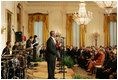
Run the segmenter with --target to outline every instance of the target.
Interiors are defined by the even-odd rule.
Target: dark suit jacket
[[[111,67],[111,72],[116,72],[117,70],[117,59],[116,59],[112,62]]]
[[[26,48],[30,48],[32,43],[30,39],[28,39],[26,43]]]
[[[33,45],[34,43],[33,48],[36,49],[36,46],[39,44],[35,42],[37,42],[34,38],[33,43]]]
[[[47,42],[47,50],[46,55],[48,60],[48,57],[52,56],[56,56],[57,52],[56,47],[56,45],[51,37],[50,37]]]
[[[12,49],[13,50],[18,50],[18,46],[14,45]],[[17,52],[12,52],[12,54],[15,54],[19,52]]]
[[[7,46],[3,49],[2,54],[10,54],[10,51],[8,47]]]

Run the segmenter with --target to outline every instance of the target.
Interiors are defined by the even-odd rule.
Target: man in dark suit
[[[55,68],[56,58],[57,52],[56,47],[56,43],[55,36],[56,36],[54,31],[51,31],[50,33],[50,37],[47,42],[47,51],[46,55],[47,57],[48,71],[48,79],[55,79],[55,75],[54,77],[55,72]]]
[[[2,54],[2,55],[9,54],[10,54],[11,42],[9,41],[6,42],[6,47],[3,49]]]

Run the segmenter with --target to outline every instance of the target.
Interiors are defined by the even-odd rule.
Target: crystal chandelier
[[[112,11],[112,9],[117,7],[117,1],[95,1],[97,5],[101,8],[105,9],[105,11],[106,11],[109,16]]]
[[[92,12],[88,11],[88,14],[85,7],[87,5],[83,2],[85,1],[81,1],[80,5],[79,3],[79,9],[77,13],[76,11],[73,15],[73,18],[76,23],[82,25],[82,28],[85,24],[86,25],[90,22],[92,18],[92,14],[94,14]]]

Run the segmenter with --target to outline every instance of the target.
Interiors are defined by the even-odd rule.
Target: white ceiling
[[[67,5],[72,4],[79,5],[80,1],[25,1],[26,4],[33,4],[31,5],[36,4],[34,5],[39,4],[49,4],[47,5],[52,4],[50,5],[58,4],[62,5],[63,4]],[[85,1],[86,4],[94,5],[98,6],[92,1]]]
[[[76,6],[74,5],[78,6],[80,2],[81,1],[24,1],[25,5],[32,6],[40,6],[38,5],[43,6],[47,5],[52,6],[63,6],[61,5],[66,6],[74,6],[72,5]],[[98,6],[95,2],[91,1],[85,1],[86,5],[86,7],[95,7],[100,8]],[[111,12],[116,13],[117,13],[117,8],[114,8],[116,9],[112,9],[114,10]]]

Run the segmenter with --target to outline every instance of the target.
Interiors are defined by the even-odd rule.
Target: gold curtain
[[[106,46],[110,46],[110,21],[117,22],[117,14],[111,14],[110,16],[106,15],[104,15],[104,45]],[[116,27],[117,29],[117,26]],[[117,30],[116,31],[117,33]],[[117,38],[117,35],[116,36]],[[116,39],[116,41],[117,41],[117,40]]]
[[[46,43],[49,37],[49,27],[48,18],[48,14],[47,16],[46,14],[45,19],[43,23],[43,45],[46,46]]]
[[[110,19],[108,15],[105,15],[104,18],[104,45],[106,46],[110,46]]]
[[[117,14],[115,13],[110,16],[110,21],[115,22],[116,22],[116,44],[117,42]]]
[[[29,15],[28,22],[28,31],[29,35],[28,33],[29,37],[34,35],[34,24],[33,19],[33,15]]]
[[[71,46],[69,45],[73,45],[73,18],[71,14],[67,14],[66,25],[66,45]],[[83,28],[80,24],[79,26],[79,43],[80,47],[85,47],[85,34],[86,30],[86,26],[85,24]]]
[[[73,22],[72,15],[68,14],[67,13],[66,22],[66,45],[71,46],[69,45],[73,45]]]
[[[36,14],[34,15],[30,14],[29,16],[29,20],[28,25],[29,23],[28,27],[29,37],[34,35],[34,22],[36,21],[40,22],[38,21],[43,21],[43,45],[46,46],[46,42],[48,38],[49,34],[49,29],[48,16],[47,14]]]
[[[85,24],[83,28],[80,24],[79,26],[79,43],[80,47],[85,47],[85,34],[86,30],[86,26]]]

